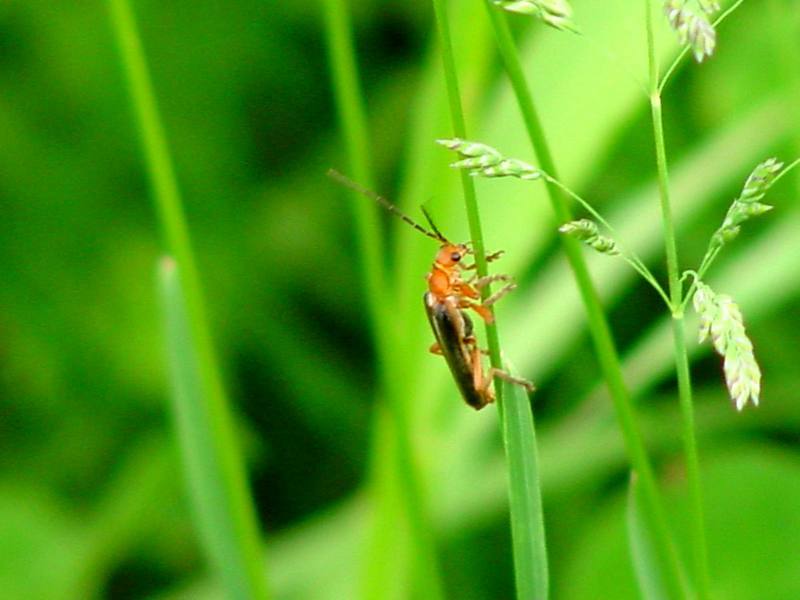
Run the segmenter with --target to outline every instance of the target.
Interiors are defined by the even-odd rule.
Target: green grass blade
[[[659,561],[656,547],[652,538],[651,526],[646,523],[647,513],[642,506],[641,492],[637,474],[634,471],[631,475],[628,492],[626,517],[629,547],[632,561],[637,582],[643,598],[650,600],[667,600],[671,598],[680,598],[683,590],[674,587],[670,589],[667,587],[672,580],[664,577],[659,568]]]
[[[538,454],[534,424],[529,398],[519,386],[504,381],[502,421],[504,443],[508,462],[508,485],[516,588],[518,599],[547,599],[549,584],[548,566],[538,461]]]
[[[504,380],[497,399],[505,440],[510,484],[510,512],[517,593],[519,598],[546,598],[548,591],[548,576],[541,496],[536,458],[536,441],[532,413],[529,401],[516,386],[509,387]],[[442,52],[453,130],[456,137],[467,139],[467,134],[456,71],[446,0],[433,0]],[[466,171],[461,171],[461,178],[471,237],[474,247],[478,276],[486,276],[487,270],[481,224],[473,181]],[[499,335],[494,324],[486,326],[490,357],[493,367],[501,368]],[[484,299],[490,291],[484,290]]]
[[[248,492],[244,468],[212,342],[200,283],[174,171],[133,12],[127,0],[108,0],[112,28],[121,56],[122,68],[130,93],[156,208],[166,245],[175,259],[164,264],[164,296],[177,419],[192,493],[206,550],[230,597],[238,599],[261,599],[268,595],[254,508]]]
[[[396,321],[385,299],[385,275],[382,263],[385,252],[377,206],[354,192],[351,204],[356,229],[363,285],[378,356],[378,369],[386,402],[376,411],[372,461],[369,479],[374,501],[373,526],[370,530],[361,591],[364,598],[386,598],[387,589],[403,579],[404,562],[397,559],[400,545],[407,540],[399,530],[402,523],[408,523],[410,542],[413,586],[416,592],[426,598],[437,599],[444,595],[430,514],[427,505],[422,472],[414,453],[407,394],[397,382],[397,336],[392,324]],[[365,112],[347,5],[341,0],[324,0],[323,7],[329,65],[339,121],[347,153],[350,173],[362,185],[372,188],[373,180]],[[391,422],[384,418],[383,411],[392,417]],[[382,455],[388,451],[390,460]]]
[[[659,554],[668,565],[672,575],[677,581],[680,561],[673,543],[650,461],[640,430],[628,387],[623,377],[618,351],[578,241],[562,235],[561,244],[571,269],[585,309],[588,327],[595,349],[595,353],[614,406],[620,427],[628,448],[632,465],[641,475],[645,509],[651,514],[657,541],[662,550]],[[505,16],[487,3],[488,14],[496,36],[501,57],[514,92],[532,146],[544,171],[556,178],[558,173],[515,43]],[[546,187],[552,208],[558,222],[563,223],[573,219],[564,192],[548,180]]]
[[[215,388],[209,388],[202,373],[203,365],[199,358],[177,266],[171,258],[162,259],[159,270],[160,290],[164,313],[167,348],[172,384],[172,408],[194,513],[208,555],[223,584],[228,597],[245,600],[267,598],[267,591],[261,561],[253,510],[246,492],[242,460],[237,447],[232,419],[224,399]]]
[[[509,503],[517,596],[521,599],[547,599],[549,581],[541,496],[538,472],[536,441],[532,411],[529,400],[516,385],[509,385],[504,379],[496,400],[503,430],[509,477]],[[438,28],[454,135],[466,140],[467,135],[450,32],[446,0],[434,0],[433,4]],[[487,265],[484,249],[482,229],[473,181],[466,171],[461,171],[461,178],[471,237],[474,247],[478,276],[487,275]],[[496,325],[486,325],[491,364],[496,368],[502,368],[499,338]],[[485,297],[489,290],[484,290]],[[500,380],[495,378],[496,385]]]

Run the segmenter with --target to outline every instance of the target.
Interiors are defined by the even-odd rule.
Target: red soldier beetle
[[[494,377],[499,377],[523,387],[530,393],[534,388],[532,384],[493,367],[484,374],[481,356],[486,353],[478,347],[471,319],[465,309],[473,309],[488,325],[495,321],[490,307],[516,286],[507,275],[492,275],[479,278],[463,279],[462,272],[476,269],[476,263],[465,265],[463,259],[473,254],[470,243],[458,244],[450,242],[437,228],[423,206],[422,210],[431,230],[418,224],[385,198],[362,187],[337,171],[330,169],[327,174],[337,182],[377,202],[390,212],[426,236],[439,242],[440,246],[430,272],[426,276],[428,290],[423,296],[426,313],[436,339],[429,351],[444,357],[459,390],[466,403],[477,410],[494,401],[495,396],[491,388]],[[482,288],[494,282],[506,283],[501,289],[482,302],[480,292]],[[486,256],[487,263],[498,259],[504,252],[500,251]]]

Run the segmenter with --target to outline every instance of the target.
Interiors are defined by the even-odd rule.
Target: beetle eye
[[[453,252],[451,255],[451,260],[454,262],[459,262],[462,257],[461,253],[457,252]]]

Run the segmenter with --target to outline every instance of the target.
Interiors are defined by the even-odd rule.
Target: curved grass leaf
[[[177,267],[172,259],[166,258],[160,263],[159,280],[165,323],[167,351],[172,383],[172,408],[191,501],[198,527],[207,553],[224,586],[227,596],[239,600],[256,600],[266,598],[267,593],[252,505],[245,488],[244,470],[230,413],[225,398],[206,384],[191,328]]]
[[[667,585],[671,578],[665,578],[660,572],[658,559],[649,526],[646,521],[646,517],[641,505],[642,501],[637,474],[632,471],[629,483],[626,514],[628,541],[636,578],[643,598],[650,600],[667,600],[681,597],[681,591],[677,589],[668,590]]]
[[[174,168],[134,13],[126,0],[109,0],[108,7],[113,33],[120,52],[122,71],[126,79],[155,205],[166,245],[174,258],[166,259],[161,266],[161,280],[173,390],[174,410],[194,507],[207,553],[218,576],[222,579],[227,595],[237,600],[266,599],[268,593],[254,508],[247,487],[245,471],[213,345],[199,276]]]
[[[517,596],[520,600],[543,600],[548,597],[549,581],[548,566],[535,429],[530,400],[520,386],[503,381],[503,403],[501,415],[504,443],[508,465],[508,484],[515,577]]]

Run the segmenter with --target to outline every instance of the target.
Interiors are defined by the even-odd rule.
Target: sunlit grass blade
[[[206,384],[189,320],[177,266],[171,258],[165,258],[159,265],[159,280],[165,325],[167,352],[172,384],[172,407],[193,510],[207,552],[222,581],[228,597],[245,600],[267,598],[253,511],[246,492],[241,454],[238,447],[232,418],[224,397]]]
[[[564,236],[561,241],[585,309],[588,327],[595,349],[596,356],[612,400],[620,427],[626,442],[632,467],[640,473],[644,498],[644,508],[651,514],[656,541],[663,550],[658,555],[665,560],[670,576],[677,582],[679,578],[680,562],[665,515],[661,497],[647,450],[640,431],[628,386],[623,376],[618,351],[596,289],[577,240]],[[555,162],[509,26],[504,16],[494,11],[489,6],[488,14],[497,40],[498,49],[515,95],[530,142],[542,168],[551,178],[545,182],[552,209],[559,222],[564,223],[572,220],[572,213],[562,190],[552,182],[558,178]]]
[[[647,511],[643,510],[641,492],[637,474],[632,472],[629,484],[626,517],[629,548],[636,578],[642,597],[651,600],[666,600],[683,597],[680,588],[668,588],[672,580],[664,577],[659,568],[660,561],[657,556],[657,548],[652,539],[651,527],[647,523]]]
[[[530,404],[517,386],[509,386],[504,379],[496,395],[506,446],[506,456],[510,482],[510,516],[512,527],[514,564],[518,599],[546,599],[548,591],[548,570],[542,510],[541,490],[538,481],[538,470],[535,458],[537,450],[533,419]],[[433,0],[433,4],[441,48],[453,133],[457,138],[468,139],[453,48],[446,0]],[[488,271],[483,239],[482,227],[473,179],[464,170],[460,174],[478,277],[485,277]],[[497,325],[487,323],[486,332],[491,364],[496,370],[503,367]],[[485,301],[489,293],[488,286],[481,291]],[[495,386],[501,380],[495,376]]]
[[[504,381],[503,386],[504,403],[501,417],[508,467],[509,498],[516,588],[518,599],[544,599],[548,597],[549,577],[536,438],[532,411],[529,398],[520,386]]]

